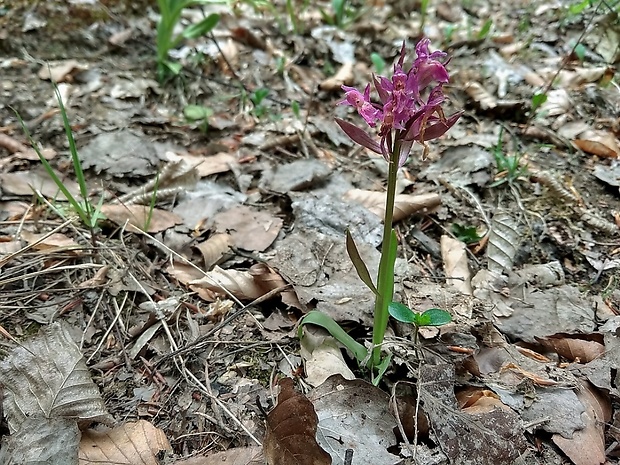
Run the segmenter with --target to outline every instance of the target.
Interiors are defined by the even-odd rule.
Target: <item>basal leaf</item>
[[[332,318],[325,314],[314,310],[306,314],[299,324],[298,337],[301,338],[303,334],[302,329],[303,325],[308,324],[314,324],[322,327],[328,331],[331,335],[353,353],[357,361],[360,363],[366,358],[368,352],[364,346],[356,341],[347,333]]]

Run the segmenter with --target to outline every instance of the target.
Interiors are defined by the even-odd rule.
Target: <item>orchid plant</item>
[[[430,309],[422,313],[414,312],[402,303],[393,302],[394,286],[394,266],[397,253],[397,237],[392,225],[398,171],[406,162],[416,142],[422,145],[424,156],[428,150],[426,142],[440,137],[457,122],[463,112],[458,112],[446,117],[442,109],[445,98],[442,86],[450,80],[445,66],[448,62],[447,54],[441,51],[429,52],[430,39],[424,38],[416,46],[416,58],[408,72],[403,69],[406,49],[404,41],[391,78],[373,75],[373,84],[379,98],[379,102],[371,101],[371,84],[367,85],[362,93],[354,87],[342,86],[346,96],[339,104],[353,106],[373,132],[336,117],[336,123],[354,142],[382,156],[388,164],[387,192],[381,256],[375,285],[350,233],[346,231],[346,248],[359,277],[375,295],[373,334],[370,350],[352,338],[330,317],[318,311],[310,311],[300,323],[299,332],[301,337],[303,325],[311,323],[323,327],[352,352],[360,365],[370,368],[372,382],[377,385],[389,365],[390,356],[381,357],[381,349],[390,315],[397,320],[415,324],[416,329],[420,326],[439,326],[451,321],[450,313],[440,309]]]

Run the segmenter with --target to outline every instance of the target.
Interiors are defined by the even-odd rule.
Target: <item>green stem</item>
[[[391,253],[392,248],[396,245],[392,226],[394,206],[396,193],[396,185],[400,147],[398,140],[394,145],[393,152],[389,164],[386,203],[384,221],[384,229],[377,283],[378,294],[375,301],[373,333],[373,348],[370,360],[371,370],[378,366],[381,360],[381,347],[387,327],[389,316],[388,307],[393,298],[394,286],[394,264],[395,254]]]

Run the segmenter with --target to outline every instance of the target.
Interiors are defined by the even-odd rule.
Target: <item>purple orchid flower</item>
[[[369,126],[373,128],[379,125],[378,140],[362,128],[337,118],[336,122],[353,141],[383,156],[389,162],[393,156],[397,156],[399,168],[404,165],[415,142],[424,145],[426,151],[426,142],[440,137],[458,121],[463,112],[457,112],[446,118],[441,106],[445,100],[443,92],[443,84],[449,82],[449,75],[445,67],[447,63],[445,51],[429,52],[430,39],[424,38],[416,46],[416,57],[408,73],[403,70],[405,55],[405,46],[404,42],[391,78],[373,75],[373,83],[379,97],[380,103],[373,103],[370,98],[370,85],[366,86],[363,94],[353,87],[341,86],[345,92],[345,99],[338,103],[355,107],[358,112]],[[397,143],[399,148],[398,153],[394,153]],[[428,90],[433,82],[435,86]],[[424,99],[423,94],[429,95]]]

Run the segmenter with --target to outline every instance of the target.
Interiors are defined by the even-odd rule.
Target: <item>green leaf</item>
[[[485,39],[488,35],[490,31],[493,24],[493,22],[491,19],[487,19],[480,30],[477,35],[478,39]]]
[[[377,74],[381,75],[386,67],[386,62],[378,53],[374,52],[370,54],[370,58],[376,71],[377,71]]]
[[[373,282],[371,276],[365,263],[361,257],[349,229],[346,229],[346,246],[347,252],[356,270],[359,277],[376,296],[378,292]]]
[[[464,226],[457,223],[453,223],[451,228],[453,233],[457,239],[467,244],[479,242],[483,238],[478,233],[477,228],[473,226]]]
[[[198,121],[206,119],[213,115],[213,111],[211,108],[199,105],[187,105],[183,111],[186,118],[191,121]]]
[[[374,376],[374,372],[371,377],[373,386],[377,386],[378,385],[390,364],[392,355],[388,354],[387,356],[382,359],[380,363],[376,367],[378,371],[377,376]]]
[[[300,106],[298,102],[296,101],[292,101],[291,106],[292,111],[294,115],[298,120],[301,119],[300,116]]]
[[[578,43],[574,48],[574,52],[578,59],[583,62],[585,58],[585,55],[586,51],[585,47],[582,43]]]
[[[446,311],[441,309],[435,308],[427,310],[418,316],[418,326],[439,326],[444,325],[452,321],[452,316]]]
[[[204,35],[211,31],[217,24],[220,19],[220,15],[216,13],[209,14],[209,16],[198,23],[188,26],[182,33],[182,37],[186,39],[191,39],[199,37]]]
[[[388,307],[389,314],[395,319],[402,322],[406,323],[410,323],[417,324],[418,322],[419,314],[414,312],[405,305],[401,303],[397,302],[391,302]]]
[[[547,101],[547,94],[545,93],[537,93],[532,96],[532,103],[531,108],[532,112],[536,111],[539,107]]]
[[[298,336],[301,340],[303,334],[302,329],[303,325],[308,324],[313,324],[324,328],[337,340],[352,352],[359,364],[367,357],[368,353],[367,349],[361,344],[356,341],[347,333],[329,316],[319,311],[313,310],[306,314],[300,322],[298,330]]]
[[[251,101],[253,102],[255,106],[259,106],[267,95],[269,94],[269,89],[264,88],[260,88],[253,92],[250,97]]]

